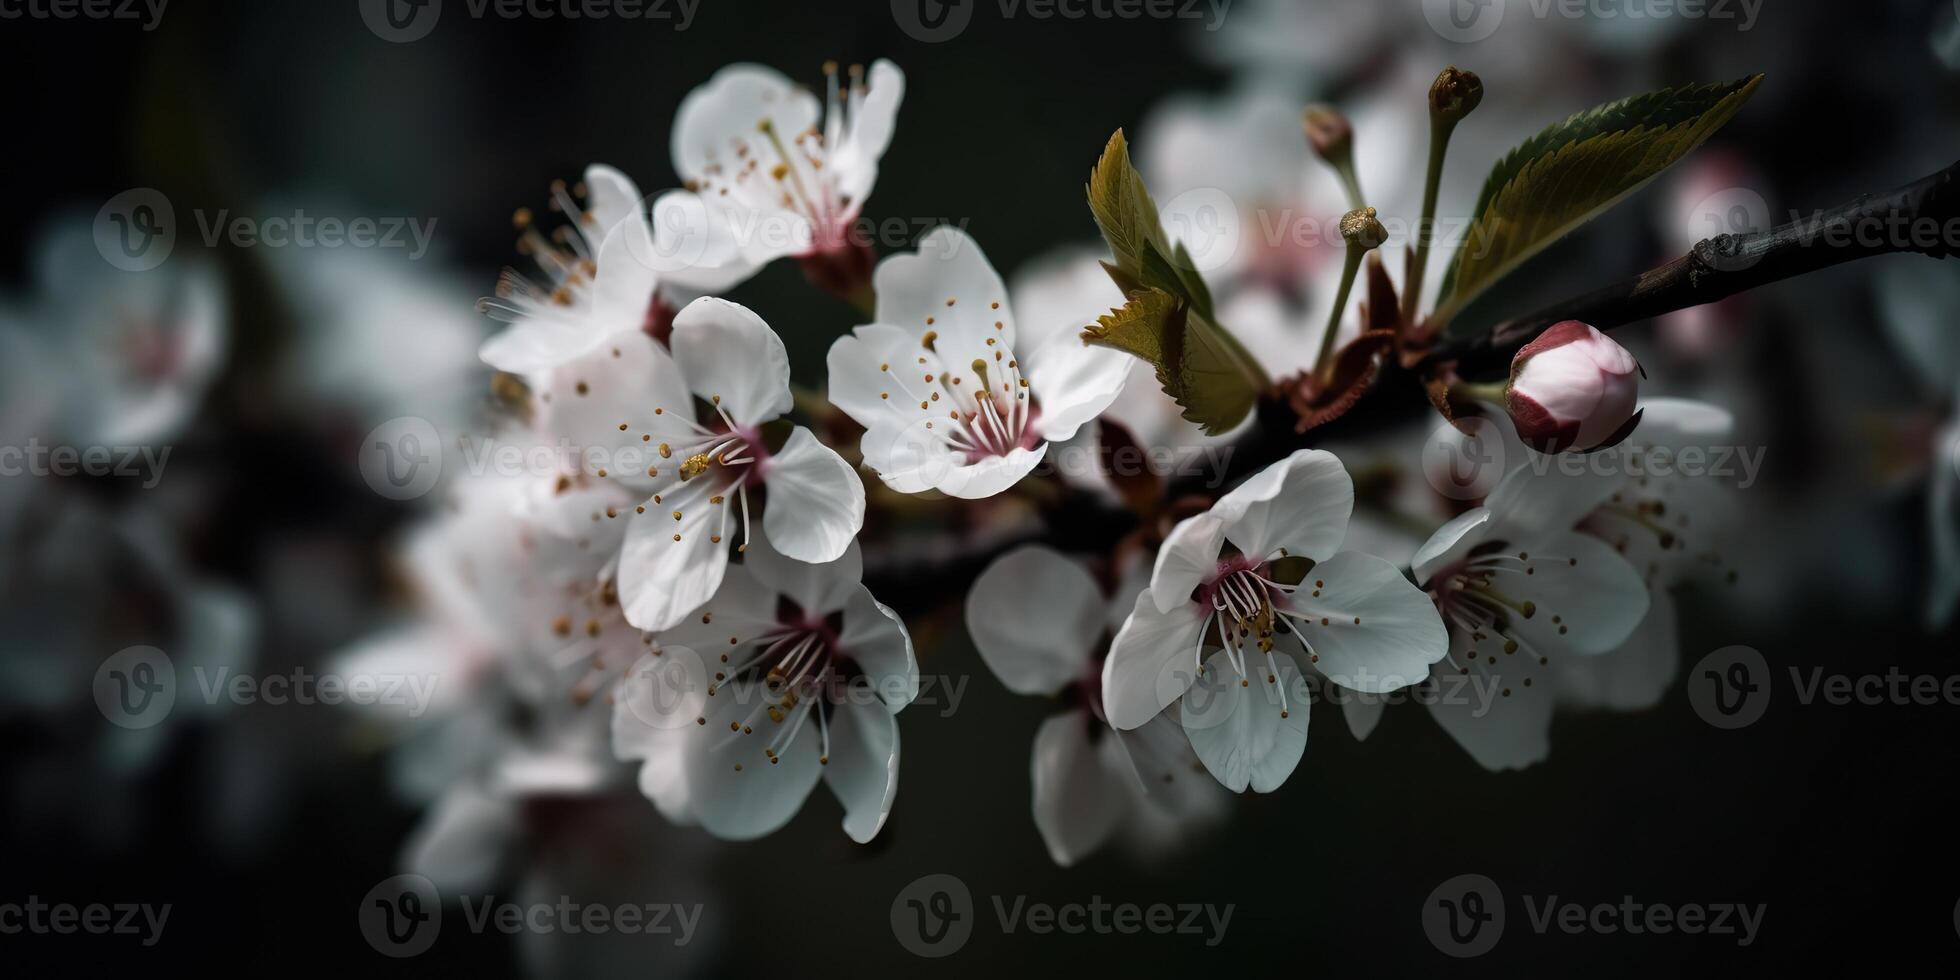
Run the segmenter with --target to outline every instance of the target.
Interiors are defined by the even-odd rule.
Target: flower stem
[[[1415,252],[1402,299],[1401,321],[1406,325],[1414,324],[1425,277],[1428,258],[1434,235],[1434,222],[1441,175],[1449,142],[1456,124],[1454,119],[1432,118],[1429,154],[1420,218],[1415,230]]]
[[[1507,383],[1503,381],[1477,382],[1459,381],[1449,386],[1448,393],[1453,400],[1486,402],[1502,406],[1504,402]]]
[[[1323,388],[1331,382],[1334,366],[1335,340],[1342,322],[1342,316],[1366,249],[1354,243],[1349,243],[1339,286],[1322,339],[1315,365],[1314,379]]]
[[[1341,179],[1346,190],[1350,209],[1358,209],[1364,207],[1364,199],[1352,158],[1352,154],[1348,153],[1334,164],[1334,168]]]

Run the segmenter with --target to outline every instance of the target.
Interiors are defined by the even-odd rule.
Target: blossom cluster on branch
[[[1442,325],[1419,314],[1420,284],[1403,300],[1373,255],[1358,333],[1343,330],[1350,285],[1387,234],[1361,202],[1340,224],[1350,257],[1319,343],[1275,331],[1240,289],[1286,264],[1268,254],[1207,284],[1192,223],[1168,232],[1118,133],[1090,180],[1090,205],[1111,249],[1010,289],[974,234],[944,226],[882,260],[852,235],[895,131],[906,78],[883,60],[866,71],[826,65],[823,100],[760,65],[729,66],[681,101],[672,153],[686,186],[647,198],[623,172],[595,164],[575,186],[555,185],[547,216],[518,211],[519,248],[534,270],[507,272],[483,308],[507,324],[481,347],[502,407],[489,441],[575,448],[521,474],[464,475],[418,550],[417,579],[493,625],[482,674],[542,705],[519,740],[572,774],[555,791],[603,786],[604,755],[637,765],[641,790],[663,817],[733,840],[765,836],[791,820],[820,781],[840,800],[849,837],[869,842],[890,816],[900,781],[899,713],[921,695],[921,662],[944,663],[944,635],[918,650],[905,618],[956,598],[975,649],[1007,689],[1066,703],[1035,736],[1032,811],[1053,858],[1070,864],[1119,831],[1173,836],[1218,820],[1228,792],[1279,790],[1302,761],[1313,703],[1338,703],[1354,734],[1365,738],[1390,700],[1421,701],[1481,764],[1507,769],[1543,759],[1555,704],[1623,696],[1596,664],[1650,687],[1674,669],[1670,591],[1719,563],[1720,488],[1634,466],[1579,475],[1519,465],[1421,542],[1385,557],[1355,546],[1358,482],[1339,454],[1300,438],[1271,462],[1176,499],[1164,467],[1116,465],[1119,452],[1234,445],[1263,425],[1231,387],[1251,381],[1251,401],[1299,407],[1304,430],[1346,412],[1386,373],[1415,366]],[[1521,351],[1508,384],[1466,382],[1444,366],[1424,376],[1446,418],[1501,426],[1514,461],[1570,451],[1657,454],[1728,438],[1726,414],[1700,403],[1639,399],[1634,358],[1598,330],[1571,322]],[[793,257],[813,285],[857,305],[865,319],[830,345],[823,379],[795,378],[779,330],[805,330],[791,310],[762,313],[723,297],[768,262]],[[866,586],[867,554],[888,554],[911,528],[1026,522],[1053,544],[968,535],[951,547],[986,564],[970,583],[936,577],[926,609],[911,589],[892,607]],[[1439,141],[1483,99],[1476,76],[1448,69],[1430,92]],[[1355,184],[1345,116],[1321,106],[1307,111],[1304,140]],[[1042,535],[1038,528],[1074,507],[1121,515],[1105,533]],[[1070,448],[1097,462],[1084,468],[1043,466]],[[1422,269],[1428,239],[1417,236],[1409,268]]]

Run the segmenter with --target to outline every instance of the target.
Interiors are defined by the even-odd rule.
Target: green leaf
[[[1099,261],[1099,264],[1112,280],[1123,295],[1128,296],[1143,288],[1142,284],[1135,277],[1106,261]]]
[[[1112,311],[1082,333],[1083,342],[1123,351],[1151,363],[1162,391],[1184,409],[1183,417],[1216,435],[1230,430],[1246,417],[1266,383],[1255,361],[1231,336],[1165,290],[1146,287],[1134,293],[1124,307]]]
[[[1159,381],[1175,399],[1173,386],[1181,383],[1181,379],[1165,373],[1167,337],[1181,334],[1184,326],[1182,313],[1176,298],[1159,289],[1143,288],[1132,294],[1126,305],[1100,317],[1097,323],[1084,329],[1081,337],[1085,343],[1108,347],[1125,352],[1151,363],[1158,368]]]
[[[1129,301],[1082,333],[1085,342],[1124,351],[1153,365],[1160,386],[1183,410],[1184,417],[1214,433],[1226,432],[1243,420],[1269,382],[1257,362],[1229,332],[1215,323],[1210,292],[1183,244],[1172,247],[1162,227],[1157,207],[1129,158],[1125,136],[1121,130],[1113,134],[1091,174],[1086,190],[1092,212],[1114,258],[1102,265]]]
[[[1116,262],[1104,266],[1126,295],[1142,287],[1161,289],[1210,316],[1212,296],[1183,244],[1173,248],[1163,230],[1158,209],[1139,174],[1130,162],[1125,135],[1120,129],[1111,138],[1090,177],[1087,189],[1091,210]]]
[[[1146,248],[1154,246],[1160,254],[1167,249],[1157,207],[1148,192],[1140,175],[1131,164],[1124,132],[1119,129],[1111,137],[1091,174],[1087,189],[1090,206],[1097,224],[1114,255],[1116,267],[1134,279],[1141,279]]]
[[[1188,310],[1182,355],[1178,363],[1184,396],[1178,399],[1185,419],[1199,425],[1210,435],[1222,435],[1237,426],[1253,408],[1261,391],[1267,386],[1262,369],[1234,338],[1195,310]]]
[[[1763,79],[1760,74],[1733,82],[1685,86],[1631,97],[1573,115],[1519,145],[1497,163],[1487,179],[1473,211],[1473,223],[1445,277],[1434,319],[1444,325],[1480,294],[1566,234],[1618,203],[1707,139],[1738,112]]]

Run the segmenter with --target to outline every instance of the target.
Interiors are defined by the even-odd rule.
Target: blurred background
[[[1160,201],[1205,186],[1334,218],[1345,208],[1300,138],[1299,108],[1325,100],[1355,120],[1361,181],[1392,210],[1420,192],[1427,82],[1448,63],[1481,73],[1486,99],[1453,144],[1440,214],[1465,215],[1490,160],[1543,126],[1593,104],[1670,85],[1768,75],[1756,97],[1714,140],[1535,266],[1530,290],[1568,296],[1663,262],[1710,234],[1776,222],[1909,182],[1960,158],[1960,13],[1948,0],[1684,5],[1496,1],[1502,22],[1473,40],[1420,2],[960,3],[649,2],[640,21],[569,16],[556,0],[511,15],[448,0],[424,37],[391,41],[355,0],[276,4],[182,0],[123,16],[55,16],[55,0],[0,2],[0,78],[11,93],[0,275],[0,445],[117,446],[107,471],[0,475],[0,902],[170,904],[161,937],[0,933],[0,948],[18,976],[145,969],[498,976],[993,973],[1030,964],[1160,973],[1238,966],[1387,975],[1576,967],[1629,976],[1678,965],[1814,967],[1960,960],[1960,859],[1949,850],[1960,703],[1801,704],[1789,676],[1958,675],[1940,571],[1953,554],[1951,428],[1960,268],[1913,255],[1869,260],[1615,332],[1645,364],[1650,390],[1723,404],[1764,460],[1728,555],[1736,583],[1681,598],[1680,673],[1650,710],[1561,712],[1548,761],[1520,772],[1485,772],[1420,709],[1399,705],[1360,743],[1332,711],[1317,712],[1306,759],[1280,793],[1232,799],[1216,826],[1166,851],[1108,849],[1069,869],[1052,863],[1029,817],[1028,744],[1053,705],[1007,692],[973,653],[956,604],[901,603],[928,673],[969,680],[957,709],[902,714],[905,771],[889,826],[867,847],[841,836],[827,796],[773,837],[738,845],[667,825],[623,771],[612,787],[571,802],[539,793],[482,845],[476,895],[699,904],[702,923],[689,941],[467,930],[454,907],[427,953],[389,960],[362,937],[362,897],[402,869],[477,732],[408,730],[356,707],[189,697],[188,665],[262,678],[327,673],[336,658],[422,621],[404,549],[439,499],[390,500],[364,481],[357,454],[365,433],[405,416],[460,434],[496,408],[476,347],[497,326],[474,309],[516,257],[511,217],[596,161],[619,167],[650,193],[677,184],[667,139],[679,99],[726,63],[754,60],[819,86],[821,64],[891,58],[907,73],[906,97],[867,217],[964,225],[1009,279],[1060,249],[1097,246],[1082,183],[1112,130],[1124,127]],[[1593,902],[1767,903],[1759,937],[1532,933],[1514,896],[1506,939],[1475,960],[1445,958],[1425,935],[1420,912],[1434,887],[1465,872],[1491,876],[1507,893]],[[1221,943],[1190,935],[1006,934],[991,918],[991,900],[1234,906]],[[824,351],[859,315],[780,262],[731,293],[776,326],[801,378],[821,378]],[[1780,678],[1761,722],[1724,732],[1697,717],[1682,681],[1703,654],[1737,643],[1758,649]],[[945,959],[918,960],[894,934],[894,899],[935,872],[960,878],[980,915],[970,941]],[[181,700],[161,725],[126,729],[97,700],[99,668],[132,646],[170,650]],[[175,213],[175,245],[155,269],[118,268],[100,214],[125,192],[157,196]],[[211,230],[305,214],[398,229],[376,247],[276,245]],[[1316,270],[1287,299],[1316,329],[1332,300]],[[1417,451],[1436,420],[1412,414],[1408,439],[1363,451]],[[442,698],[495,697],[446,676]],[[1339,268],[1332,247],[1299,266]]]

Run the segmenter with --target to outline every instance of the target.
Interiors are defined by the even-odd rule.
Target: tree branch
[[[1421,368],[1456,359],[1466,373],[1479,367],[1501,367],[1513,352],[1554,322],[1576,318],[1605,329],[1722,299],[1742,291],[1871,256],[1906,251],[1941,258],[1960,251],[1960,161],[1951,166],[1877,198],[1867,195],[1836,208],[1759,233],[1720,236],[1698,242],[1688,254],[1650,271],[1508,322],[1477,338],[1443,343],[1423,359]],[[1231,446],[1222,471],[1170,480],[1167,497],[1214,496],[1296,449],[1327,441],[1358,442],[1420,416],[1430,409],[1415,372],[1400,369],[1391,359],[1355,409],[1306,436],[1295,431],[1298,415],[1282,398],[1262,398],[1251,433]],[[901,609],[925,609],[944,604],[943,582],[971,579],[1006,548],[1037,540],[1067,552],[1099,553],[1138,525],[1136,514],[1072,492],[1045,509],[1043,529],[967,553],[946,564],[897,565],[868,572],[876,593]]]
[[[1878,197],[1866,195],[1838,207],[1761,232],[1722,235],[1698,242],[1687,254],[1659,267],[1502,324],[1480,337],[1441,345],[1424,359],[1424,364],[1460,360],[1466,373],[1492,367],[1554,323],[1573,318],[1605,329],[1720,300],[1739,292],[1870,256],[1908,251],[1942,259],[1960,249],[1960,161],[1947,168]]]

